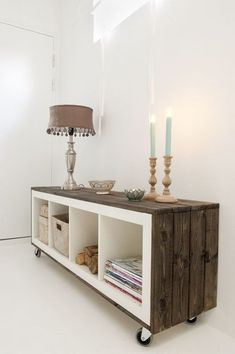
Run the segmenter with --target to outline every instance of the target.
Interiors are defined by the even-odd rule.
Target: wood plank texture
[[[172,292],[172,269],[173,247],[173,213],[157,215],[154,222],[152,249],[152,286],[151,293],[152,291],[151,300],[151,329],[152,333],[157,333],[171,327]]]
[[[217,287],[218,265],[218,237],[219,215],[219,209],[208,209],[206,212],[206,246],[205,269],[205,282],[204,305],[204,311],[208,310],[216,306],[217,302]]]
[[[142,200],[138,202],[133,203],[128,200],[123,192],[119,192],[111,191],[111,193],[107,195],[97,195],[93,190],[89,188],[85,188],[80,190],[74,191],[63,190],[59,187],[33,187],[32,190],[64,197],[86,201],[94,203],[106,205],[140,212],[155,214],[160,214],[174,212],[174,213],[188,211],[192,209],[197,210],[208,208],[218,207],[218,204],[205,202],[188,201],[184,200],[179,200],[178,203],[171,204],[169,203],[157,203],[152,201]]]
[[[190,271],[189,294],[189,310],[188,319],[198,315],[203,311],[204,307],[204,289],[205,255],[205,210],[200,210],[198,211],[191,211],[191,226],[190,249]]]
[[[190,211],[185,213],[178,213],[174,214],[174,238],[173,261],[173,283],[172,306],[172,325],[175,325],[188,319],[188,304],[189,296],[188,298],[189,288],[189,251],[190,229]]]

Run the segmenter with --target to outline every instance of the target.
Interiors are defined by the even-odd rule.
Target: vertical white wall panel
[[[48,185],[51,181],[51,139],[46,133],[48,118],[48,108],[51,104],[52,56],[53,42],[52,38],[9,26],[0,24],[0,194],[1,198],[0,219],[0,238],[17,237],[30,235],[30,188],[34,185]]]

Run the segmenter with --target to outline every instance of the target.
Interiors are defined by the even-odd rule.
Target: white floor
[[[139,325],[102,298],[64,269],[44,255],[39,259],[34,256],[30,240],[0,241],[0,354],[92,354],[96,353],[111,354],[127,354],[146,353],[173,354],[235,354],[235,341],[221,332],[210,327],[205,322],[207,317],[203,316],[194,326],[183,324],[155,336],[151,347],[145,348],[140,346],[135,339],[135,333]]]

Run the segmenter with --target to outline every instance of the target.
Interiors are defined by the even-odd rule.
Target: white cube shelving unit
[[[186,200],[180,200],[174,204],[157,203],[145,200],[140,202],[134,203],[128,201],[123,193],[113,192],[108,196],[97,195],[89,189],[74,192],[62,190],[58,187],[38,187],[32,189],[32,244],[36,246],[36,255],[40,256],[41,250],[76,275],[117,307],[141,324],[143,328],[137,331],[136,337],[140,344],[146,345],[150,344],[152,335],[186,321],[194,324],[198,315],[215,307],[217,303],[218,245],[218,234],[219,204],[215,203]],[[104,278],[105,268],[105,263],[108,259],[133,257],[142,254],[142,303],[138,302],[105,282]],[[66,258],[55,249],[52,235],[51,216],[69,213],[69,254]],[[86,266],[77,265],[74,258],[82,251],[84,247],[93,244],[98,244],[98,274],[93,275]],[[40,209],[43,204],[48,204],[49,217],[48,230],[49,242],[47,246],[39,240],[39,220]]]
[[[36,191],[32,191],[32,244],[54,259],[115,303],[132,314],[146,324],[150,326],[150,301],[151,279],[151,252],[152,218],[151,214],[140,213],[130,210],[121,209],[110,206],[60,196]],[[143,279],[142,302],[141,304],[128,296],[112,287],[104,281],[105,262],[109,259],[130,257],[142,254]],[[69,256],[65,257],[55,249],[51,229],[51,216],[69,213]],[[82,252],[84,247],[92,244],[98,244],[98,274],[93,275],[86,266],[81,266],[75,263],[75,259],[78,253]],[[38,238],[38,222],[41,204],[48,203],[49,221],[49,245],[42,243]]]

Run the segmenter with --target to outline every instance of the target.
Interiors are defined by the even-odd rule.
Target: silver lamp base
[[[68,149],[65,154],[68,177],[61,189],[66,190],[77,190],[80,188],[77,184],[73,177],[73,174],[76,161],[76,153],[74,149],[74,145],[73,136],[69,136],[68,147]]]
[[[65,190],[77,190],[82,188],[78,186],[76,182],[71,175],[72,178],[68,177],[69,178],[65,181],[64,185],[60,188],[62,189]]]

